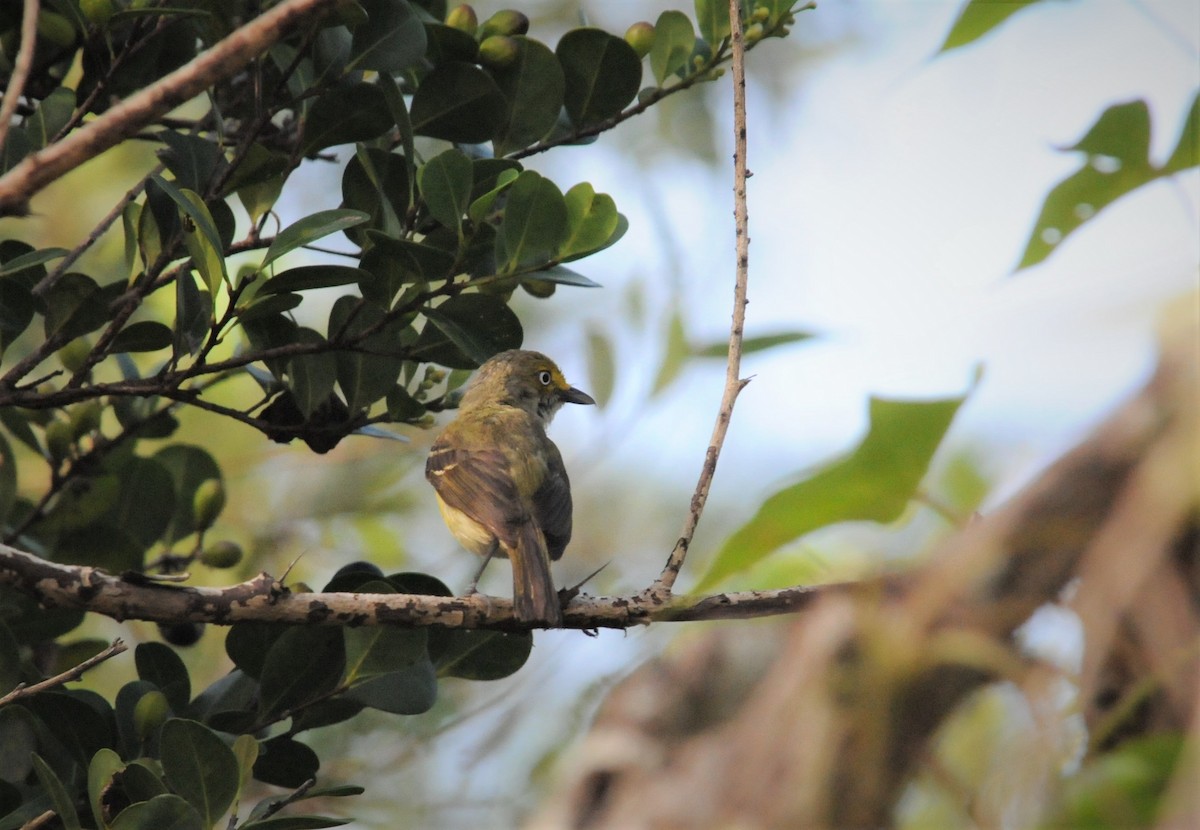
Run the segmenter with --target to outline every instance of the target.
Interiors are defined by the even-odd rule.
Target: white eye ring
[[[551,372],[543,370],[539,373],[538,378],[541,384],[545,386],[550,385],[552,379]]]

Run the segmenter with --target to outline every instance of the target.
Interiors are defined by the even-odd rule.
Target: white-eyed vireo
[[[469,550],[485,558],[477,577],[494,554],[511,560],[513,572],[513,597],[516,616],[524,621],[561,625],[562,613],[549,562],[560,559],[572,533],[572,502],[568,477],[559,450],[546,434],[546,427],[563,403],[595,404],[589,395],[569,385],[555,363],[537,351],[511,350],[496,355],[482,365],[463,396],[456,417],[434,442],[426,463],[426,478],[434,486],[443,518],[456,539]]]

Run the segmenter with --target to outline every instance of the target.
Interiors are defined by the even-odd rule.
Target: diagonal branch
[[[11,120],[16,110],[31,67],[35,49],[39,11],[39,0],[24,0],[23,14],[19,47],[12,74],[0,105],[0,151],[4,147]]]
[[[0,215],[27,214],[29,200],[36,193],[66,173],[115,145],[223,79],[233,75],[299,24],[335,5],[336,0],[286,0],[238,29],[184,66],[128,98],[64,138],[27,157],[0,178]]]
[[[0,707],[17,700],[34,695],[79,679],[85,672],[105,661],[129,649],[119,637],[113,641],[108,647],[77,665],[59,674],[28,686],[21,684],[6,694],[0,697]]]

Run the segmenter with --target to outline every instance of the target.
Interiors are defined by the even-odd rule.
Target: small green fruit
[[[235,542],[228,540],[221,540],[210,545],[201,552],[199,559],[205,565],[213,568],[224,569],[235,567],[242,560],[244,555],[242,547]]]
[[[64,368],[72,374],[78,371],[84,366],[92,347],[86,338],[81,337],[72,340],[58,350],[57,355]]]
[[[70,411],[70,421],[72,429],[72,436],[75,441],[98,430],[101,422],[102,408],[99,400],[92,400],[79,404]]]
[[[45,427],[45,437],[46,447],[51,459],[56,463],[60,463],[69,456],[73,442],[73,428],[69,422],[61,420],[54,420]]]
[[[516,60],[519,54],[519,45],[514,38],[502,35],[493,35],[484,40],[479,46],[478,60],[482,65],[495,69],[502,69],[512,65]]]
[[[80,8],[86,18],[92,23],[104,28],[114,13],[115,9],[112,0],[80,0]]]
[[[138,739],[143,742],[162,726],[169,714],[170,709],[169,704],[165,696],[161,691],[153,690],[144,694],[135,705],[133,716],[133,721]]]
[[[523,280],[520,285],[527,293],[534,297],[544,299],[553,296],[557,287],[556,283],[546,280]]]
[[[37,25],[37,35],[57,46],[64,47],[73,45],[76,40],[76,32],[68,17],[42,9],[38,16]]]
[[[445,24],[449,27],[462,31],[469,35],[474,36],[478,29],[479,24],[477,14],[473,7],[467,4],[462,4],[450,10],[445,19]]]
[[[193,497],[193,515],[197,530],[207,530],[215,521],[226,504],[226,496],[222,482],[217,479],[207,479],[198,486]]]
[[[478,35],[481,42],[494,35],[523,35],[528,32],[530,24],[529,17],[518,11],[509,9],[500,11],[491,16],[479,29]]]
[[[652,23],[642,21],[629,26],[624,35],[624,39],[634,50],[640,58],[644,58],[652,50],[655,40],[655,29]]]
[[[761,23],[755,22],[744,31],[744,41],[747,46],[751,46],[763,39],[765,32],[764,27]]]

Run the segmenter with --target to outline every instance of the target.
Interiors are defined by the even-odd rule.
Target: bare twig
[[[119,637],[113,641],[107,648],[77,665],[55,676],[28,686],[21,684],[0,698],[0,707],[22,698],[34,695],[79,679],[85,672],[105,661],[129,649]]]
[[[35,48],[39,10],[39,0],[24,0],[20,47],[14,65],[14,69],[0,105],[0,150],[4,147],[11,120],[16,109],[31,67]]]
[[[234,74],[300,23],[333,6],[337,0],[286,0],[238,29],[184,66],[119,103],[100,116],[59,141],[24,159],[0,179],[0,215],[26,213],[31,196],[62,175],[120,142],[222,79]]]
[[[681,533],[660,575],[650,589],[650,593],[670,595],[693,538],[706,502],[737,397],[748,381],[740,378],[740,367],[747,295],[749,238],[746,181],[750,175],[747,166],[747,124],[745,90],[745,45],[740,0],[729,0],[729,13],[731,30],[735,151],[734,156],[734,186],[736,245],[737,256],[733,306],[724,391],[701,471]]]

